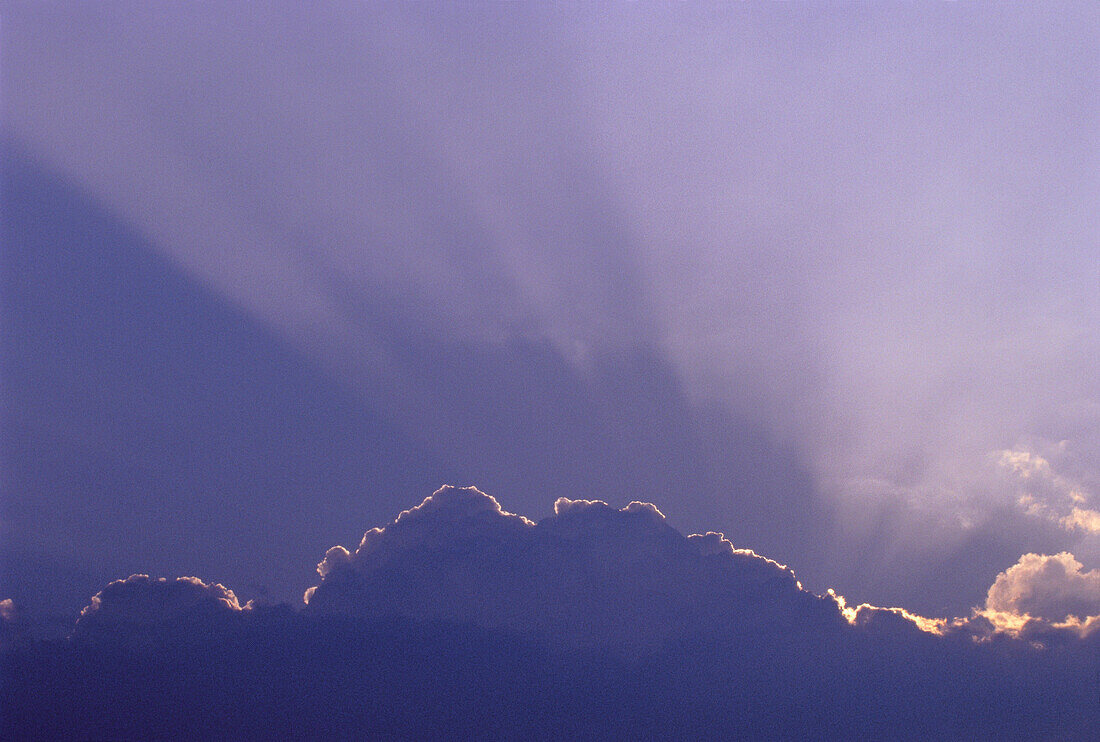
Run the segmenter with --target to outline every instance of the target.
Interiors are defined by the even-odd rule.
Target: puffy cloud
[[[336,568],[349,563],[351,556],[349,552],[345,547],[337,545],[327,550],[323,559],[317,566],[318,573],[324,578]]]
[[[536,522],[503,510],[495,498],[477,489],[445,486],[387,526],[369,529],[354,552],[339,546],[330,548],[317,568],[322,581],[305,593],[310,613],[377,619],[393,615],[420,620],[446,620],[551,637],[558,641],[630,648],[654,647],[678,635],[730,636],[785,632],[789,635],[830,634],[845,626],[857,631],[988,637],[1000,633],[1020,636],[1053,630],[1082,635],[1098,625],[1100,571],[1086,572],[1069,552],[1047,557],[1029,554],[996,578],[985,604],[965,618],[929,618],[899,607],[853,605],[831,590],[820,596],[804,590],[791,568],[733,544],[720,532],[684,536],[668,525],[657,506],[636,501],[618,510],[602,500],[559,497],[553,515]],[[1049,473],[1049,462],[1024,451],[1005,456],[1006,465],[1034,477]]]
[[[554,504],[554,511],[555,515],[563,515],[570,512],[578,512],[592,508],[610,508],[609,504],[602,500],[570,499],[566,497],[559,497]]]
[[[376,619],[394,615],[421,620],[446,620],[548,636],[560,641],[622,647],[653,647],[679,635],[729,636],[784,632],[790,635],[829,634],[847,626],[857,631],[986,637],[996,633],[1020,634],[1021,630],[1066,629],[1079,634],[1091,630],[1100,611],[1100,571],[1086,572],[1069,552],[1047,557],[1029,553],[995,580],[985,605],[966,618],[928,618],[899,607],[849,604],[831,589],[821,596],[805,591],[792,569],[734,544],[718,531],[684,536],[668,525],[658,507],[636,501],[619,510],[601,500],[557,498],[553,515],[537,522],[504,511],[495,498],[477,489],[445,486],[387,526],[368,530],[354,552],[339,545],[328,550],[318,568],[322,582],[305,593],[309,611],[321,615],[340,615]],[[1005,459],[1030,475],[1048,471],[1045,461],[1021,452]]]
[[[559,497],[554,504],[554,513],[559,516],[571,513],[578,513],[587,510],[606,511],[614,509],[608,503],[602,500],[572,499],[565,497]],[[665,521],[665,515],[652,503],[637,501],[632,501],[620,511],[624,512],[644,515],[654,521],[659,523]]]
[[[476,489],[446,486],[387,526],[367,531],[355,552],[338,546],[329,549],[318,568],[322,582],[306,592],[307,610],[315,614],[380,618],[394,615],[423,620],[447,620],[537,634],[560,641],[626,648],[653,647],[681,635],[717,636],[758,633],[840,631],[847,623],[835,598],[805,592],[790,568],[734,545],[718,532],[685,537],[667,524],[661,511],[650,503],[632,502],[619,510],[600,500],[558,498],[552,515],[537,523],[504,511],[493,497]]]
[[[1052,470],[1049,461],[1044,457],[1025,448],[1020,447],[1013,449],[1007,449],[997,452],[999,465],[1026,479],[1037,477],[1049,477],[1053,476]]]
[[[128,627],[154,626],[163,622],[201,616],[233,613],[243,611],[233,591],[218,583],[206,583],[195,577],[155,578],[142,574],[134,574],[122,580],[113,581],[91,598],[90,603],[82,610],[76,625],[76,634],[106,630],[116,631]]]
[[[393,524],[385,528],[372,528],[365,533],[354,553],[340,545],[330,548],[316,568],[323,579],[340,567],[348,566],[361,570],[369,569],[382,558],[373,555],[444,543],[461,533],[468,536],[496,531],[504,532],[534,526],[527,518],[504,511],[496,499],[473,487],[456,487],[447,485],[439,489],[420,504],[400,513]]]
[[[1053,630],[1084,636],[1100,625],[1100,570],[1087,571],[1069,551],[1051,555],[1027,554],[996,578],[983,605],[966,618],[928,618],[899,607],[852,605],[831,589],[819,596],[804,589],[791,568],[734,544],[719,531],[684,536],[670,526],[656,505],[635,501],[618,510],[602,500],[558,497],[552,515],[538,522],[504,510],[495,498],[473,487],[444,486],[388,525],[367,530],[355,550],[333,545],[317,566],[320,582],[305,592],[306,614],[376,620],[398,617],[424,621],[444,620],[547,637],[564,644],[579,643],[635,650],[656,647],[677,636],[826,635],[846,630],[988,637],[999,632],[1020,637]],[[196,615],[229,615],[247,609],[228,588],[187,576],[170,580],[136,575],[107,585],[82,611],[76,633],[155,624]],[[1049,470],[1044,459],[1017,452],[1005,460],[1030,476]],[[0,613],[14,615],[11,601],[2,602]]]
[[[623,512],[637,514],[641,514],[657,522],[663,522],[665,518],[664,514],[652,503],[636,501],[631,501],[628,505],[623,508]]]
[[[406,527],[415,522],[430,523],[436,522],[435,516],[442,516],[466,520],[476,518],[483,514],[490,517],[500,516],[507,522],[515,524],[532,525],[531,521],[523,517],[504,511],[495,498],[482,492],[475,487],[459,487],[445,485],[428,497],[420,504],[400,513],[395,522]]]
[[[1032,621],[1040,621],[1055,626],[1062,625],[1090,632],[1100,614],[1100,570],[1083,571],[1083,565],[1070,553],[1062,552],[1054,555],[1025,554],[1011,567],[998,575],[989,590],[982,614],[997,627],[1007,630],[1019,630]]]

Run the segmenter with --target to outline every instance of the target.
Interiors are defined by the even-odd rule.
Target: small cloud
[[[317,566],[317,572],[323,578],[339,567],[349,564],[351,559],[351,554],[345,547],[337,545],[327,550],[322,560]]]
[[[998,452],[1000,465],[1025,479],[1029,479],[1035,476],[1042,476],[1051,474],[1051,467],[1049,461],[1041,455],[1022,448],[1008,450],[1002,450]]]
[[[1025,554],[1009,569],[999,574],[988,592],[985,607],[980,613],[999,629],[1012,632],[1019,631],[1031,621],[1040,621],[1055,626],[1074,626],[1083,627],[1095,625],[1093,619],[1100,615],[1100,570],[1084,571],[1081,563],[1070,553],[1063,552],[1053,555]]]
[[[1100,533],[1100,512],[1088,508],[1089,496],[1082,485],[1072,477],[1064,474],[1053,464],[1050,458],[1024,447],[993,452],[998,464],[1009,476],[1009,484],[1017,491],[1016,504],[1027,515],[1046,519],[1069,531],[1078,530],[1090,533]],[[1067,443],[1064,441],[1054,446],[1048,446],[1050,456],[1064,458]]]
[[[113,629],[133,625],[147,626],[170,620],[196,615],[202,612],[230,613],[239,612],[248,608],[240,605],[233,591],[218,583],[207,583],[195,577],[180,577],[173,579],[155,578],[142,574],[135,574],[125,579],[112,582],[93,597],[88,605],[82,610],[76,626],[77,632],[105,628]]]
[[[1094,510],[1077,507],[1074,507],[1068,516],[1063,516],[1059,521],[1062,526],[1069,530],[1080,530],[1095,534],[1100,534],[1100,512]]]

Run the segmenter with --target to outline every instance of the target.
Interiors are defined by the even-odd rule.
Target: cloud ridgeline
[[[194,578],[156,579],[140,574],[110,584],[86,606],[68,643],[19,644],[14,606],[4,602],[5,640],[16,647],[4,655],[4,689],[12,701],[5,731],[28,738],[99,734],[121,739],[221,734],[244,738],[272,735],[533,738],[691,735],[699,738],[824,737],[948,738],[966,736],[1086,738],[1100,719],[1094,696],[1100,651],[1100,571],[1086,571],[1071,554],[1027,554],[995,579],[984,605],[961,618],[924,618],[897,607],[851,606],[831,590],[820,596],[803,589],[792,570],[713,533],[683,536],[653,504],[633,502],[620,510],[598,500],[558,498],[552,515],[537,522],[504,510],[495,498],[474,488],[444,487],[385,527],[367,530],[357,548],[331,547],[318,566],[319,584],[307,590],[303,609],[240,602],[231,589]]]

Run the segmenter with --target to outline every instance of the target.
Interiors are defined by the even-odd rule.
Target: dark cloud
[[[536,522],[503,510],[495,498],[472,487],[445,486],[387,526],[368,530],[354,552],[336,545],[317,567],[322,582],[305,593],[308,612],[374,619],[395,615],[418,620],[448,620],[602,646],[653,647],[681,635],[722,636],[732,632],[797,633],[839,630],[844,626],[897,625],[934,634],[985,632],[988,621],[995,631],[1014,633],[1029,623],[1086,635],[1096,627],[1089,617],[1100,616],[1100,578],[1097,571],[1085,572],[1071,554],[1023,555],[1017,564],[1000,574],[973,615],[955,619],[924,617],[900,608],[849,605],[831,590],[820,596],[804,589],[790,568],[734,544],[718,532],[682,536],[653,504],[634,501],[619,510],[600,500],[558,498],[552,515]]]
[[[1098,8],[867,7],[813,11],[787,4],[567,10],[513,4],[456,8],[276,3],[275,12],[193,6],[12,4],[4,16],[4,85],[2,173],[0,583],[20,610],[3,635],[14,644],[118,575],[199,574],[276,602],[301,595],[325,546],[358,537],[351,527],[383,521],[438,481],[477,482],[538,522],[509,516],[476,492],[449,492],[322,561],[321,583],[303,614],[233,609],[214,583],[131,579],[103,590],[67,648],[30,668],[22,710],[50,697],[72,722],[113,717],[119,725],[39,737],[242,736],[241,729],[279,730],[264,736],[594,736],[636,736],[855,736],[837,708],[883,708],[863,737],[1073,736],[1094,686],[1074,663],[1093,659],[1100,447],[1095,282]],[[939,620],[799,589],[794,573],[756,553],[796,566],[805,586],[940,616]],[[566,662],[530,649],[596,646],[601,660]],[[256,718],[241,710],[254,698],[295,718]],[[322,678],[323,700],[294,691],[296,677]],[[391,631],[362,628],[396,614],[410,621]],[[228,721],[185,712],[200,699]],[[523,726],[523,719],[555,719],[558,733]],[[460,632],[422,627],[433,619],[464,622]],[[136,673],[113,643],[143,657]],[[882,694],[902,686],[907,709]],[[1052,700],[1051,676],[1071,688]]]
[[[137,574],[124,579],[112,582],[90,599],[89,605],[84,608],[76,624],[75,635],[80,636],[106,631],[117,633],[199,615],[215,615],[243,610],[234,593],[223,585],[215,583],[208,584],[195,577],[179,577],[172,580]]]
[[[1096,620],[1062,621],[1065,604],[1020,602],[1050,576],[1049,591],[1095,601],[1093,577],[1068,555],[1027,555],[998,578],[984,609],[967,618],[929,620],[895,607],[851,606],[831,592],[818,596],[803,589],[791,569],[735,545],[716,531],[683,537],[654,505],[635,501],[619,509],[597,500],[558,498],[551,515],[536,522],[504,510],[496,499],[474,488],[444,487],[385,527],[368,530],[355,551],[333,546],[317,569],[322,578],[305,607],[241,605],[232,590],[194,578],[154,579],[140,574],[112,583],[91,599],[68,642],[23,644],[4,655],[5,736],[22,738],[105,737],[116,739],[221,737],[494,738],[695,738],[1088,739],[1100,719],[1095,700],[1100,638]],[[1009,625],[1000,614],[1033,610],[1021,624]]]
[[[307,592],[308,612],[319,615],[341,615],[375,619],[396,615],[423,621],[442,620],[529,633],[563,642],[624,648],[656,647],[679,635],[836,630],[844,620],[835,602],[802,590],[791,570],[748,551],[735,549],[717,533],[687,538],[666,523],[664,515],[652,504],[633,501],[619,510],[602,501],[557,499],[553,514],[537,523],[502,510],[496,499],[473,488],[443,487],[419,506],[401,514],[391,526],[369,530],[353,553],[339,546],[329,550],[318,568],[323,581]]]

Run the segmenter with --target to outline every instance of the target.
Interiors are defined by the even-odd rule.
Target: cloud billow
[[[598,500],[558,498],[553,514],[537,522],[504,510],[496,499],[474,487],[443,487],[387,526],[369,529],[355,550],[332,546],[318,567],[321,583],[307,591],[305,606],[241,604],[231,589],[195,578],[157,579],[139,574],[110,584],[86,606],[68,643],[27,645],[4,654],[4,692],[10,703],[2,734],[24,738],[398,738],[579,739],[688,737],[706,739],[815,738],[845,739],[1040,738],[1089,739],[1100,719],[1094,696],[1100,645],[1096,576],[1068,554],[1025,555],[996,579],[984,606],[959,619],[928,619],[898,608],[851,606],[831,590],[820,596],[804,589],[790,568],[735,545],[718,532],[683,536],[653,504],[634,502],[620,509]]]
[[[503,510],[495,498],[472,487],[445,487],[385,527],[368,530],[354,552],[339,546],[329,549],[318,568],[322,582],[306,591],[307,611],[317,615],[339,615],[373,619],[394,615],[419,620],[446,620],[529,633],[562,641],[611,647],[656,647],[677,636],[749,636],[757,634],[832,633],[888,624],[899,630],[978,636],[1050,629],[1085,635],[1100,625],[1100,588],[1096,571],[1085,572],[1068,552],[1053,556],[1028,554],[996,579],[985,604],[963,618],[926,618],[900,608],[849,605],[831,590],[819,596],[804,589],[791,569],[746,549],[737,548],[719,532],[684,536],[667,524],[663,515],[653,504],[634,502],[619,510],[599,500],[558,498],[553,515],[537,522]]]
[[[368,530],[354,554],[340,547],[331,548],[317,569],[323,581],[307,592],[307,611],[317,615],[343,615],[374,619],[395,615],[422,620],[449,620],[491,628],[527,632],[562,642],[615,647],[658,647],[674,636],[802,630],[837,631],[844,621],[835,601],[802,590],[791,570],[748,551],[736,550],[718,534],[686,538],[666,523],[662,514],[651,504],[634,502],[619,510],[601,501],[557,499],[555,514],[536,523],[502,510],[495,499],[473,488],[445,487],[385,528]]]
[[[172,580],[136,574],[122,580],[113,581],[91,599],[89,605],[84,608],[76,624],[75,632],[77,636],[92,635],[105,632],[112,633],[140,631],[149,626],[179,620],[188,620],[198,616],[207,616],[216,619],[227,614],[243,610],[233,591],[218,583],[206,583],[196,577],[180,577]]]
[[[1027,554],[1022,556],[1016,564],[999,574],[989,590],[983,614],[995,624],[1010,629],[1025,627],[1029,624],[1075,627],[1083,634],[1091,633],[1100,627],[1100,570],[1083,571],[1083,565],[1066,551],[1053,555]]]

